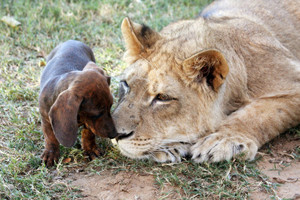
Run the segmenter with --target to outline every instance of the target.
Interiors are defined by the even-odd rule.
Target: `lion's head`
[[[189,33],[184,30],[186,25],[193,26],[193,21],[171,25],[158,33],[144,25],[136,24],[125,18],[121,27],[127,50],[125,57],[129,64],[123,75],[120,85],[120,100],[113,114],[117,130],[122,135],[118,139],[119,148],[124,155],[133,158],[153,158],[158,161],[180,161],[180,157],[189,153],[190,146],[200,137],[212,132],[223,116],[220,106],[223,96],[225,78],[229,70],[226,62],[222,54],[214,49],[203,50],[204,48],[196,37],[194,32]]]

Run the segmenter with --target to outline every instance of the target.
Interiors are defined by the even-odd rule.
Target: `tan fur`
[[[194,20],[181,21],[171,24],[158,33],[152,30],[132,22],[127,18],[123,20],[122,31],[127,48],[126,59],[130,65],[125,71],[123,79],[125,91],[113,115],[118,132],[124,135],[118,139],[118,144],[123,154],[132,158],[153,158],[158,161],[180,161],[182,155],[191,154],[193,159],[197,162],[209,161],[216,162],[230,159],[239,153],[244,153],[245,159],[253,159],[258,149],[264,144],[286,130],[300,123],[300,3],[292,0],[281,1],[277,0],[220,0],[211,4],[202,12],[202,16]]]

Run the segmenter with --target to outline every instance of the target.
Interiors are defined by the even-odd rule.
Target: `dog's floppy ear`
[[[77,118],[79,107],[82,101],[82,98],[77,96],[78,95],[74,95],[71,89],[68,89],[60,94],[51,108],[49,112],[50,119],[53,130],[56,137],[59,142],[63,145],[67,147],[69,147],[73,146],[76,140],[77,136],[78,127]]]
[[[109,86],[111,82],[111,78],[110,76],[106,76],[104,71],[98,66],[93,62],[89,61],[91,62],[88,62],[86,66],[84,67],[83,71],[88,70],[94,70],[105,76],[107,81],[107,82]]]
[[[84,68],[83,71],[90,70],[94,70],[103,75],[105,74],[103,70],[95,63],[91,61],[89,61]]]

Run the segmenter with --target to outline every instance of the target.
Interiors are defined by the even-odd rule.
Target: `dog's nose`
[[[119,135],[114,127],[112,131],[110,131],[110,133],[108,135],[109,138],[112,139],[118,137]]]
[[[134,131],[129,132],[131,133],[119,133],[117,137],[116,138],[117,141],[120,140],[127,138],[128,138],[134,134]]]

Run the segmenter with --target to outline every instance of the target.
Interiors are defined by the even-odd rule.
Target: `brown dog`
[[[58,161],[59,155],[59,143],[70,148],[75,143],[77,136],[78,126],[83,125],[82,136],[82,147],[91,160],[100,155],[100,149],[96,146],[95,139],[95,135],[112,138],[117,136],[113,121],[111,117],[110,111],[113,101],[113,99],[109,89],[110,77],[105,76],[103,71],[94,63],[95,59],[92,51],[88,46],[78,41],[70,40],[56,47],[50,54],[47,60],[47,65],[42,74],[41,79],[39,101],[39,105],[42,121],[42,127],[45,139],[45,149],[41,157],[47,166],[51,166]]]

